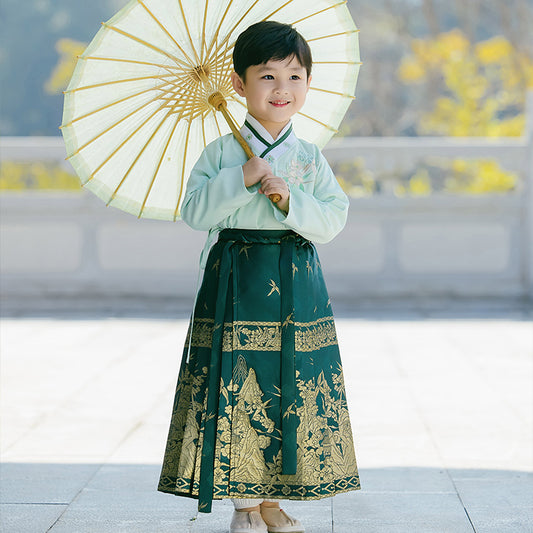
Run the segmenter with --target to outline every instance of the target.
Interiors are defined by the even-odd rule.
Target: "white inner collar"
[[[266,130],[262,124],[249,113],[246,114],[246,119],[253,128],[267,141],[271,144],[274,144],[276,140],[272,137],[270,133]],[[279,134],[277,139],[281,138],[285,133],[291,126],[291,120],[287,124]]]

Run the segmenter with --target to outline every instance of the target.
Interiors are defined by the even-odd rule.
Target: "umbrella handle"
[[[235,137],[247,155],[248,159],[255,157],[255,155],[240,133],[236,126],[227,109],[227,103],[223,96],[220,92],[216,92],[209,96],[208,101],[214,108],[222,113]],[[274,203],[281,201],[281,196],[276,193],[269,195],[269,199]]]

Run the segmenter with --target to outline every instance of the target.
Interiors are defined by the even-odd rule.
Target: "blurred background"
[[[533,270],[532,157],[533,87],[533,0],[477,0],[441,2],[436,0],[348,0],[349,7],[360,30],[361,68],[355,97],[339,133],[324,151],[353,204],[346,232],[322,250],[332,292],[348,305],[373,301],[487,298],[491,300],[531,303]],[[198,254],[205,238],[182,225],[144,221],[105,207],[83,190],[67,161],[58,128],[62,115],[63,95],[79,55],[106,20],[125,4],[125,0],[94,0],[86,3],[67,0],[2,0],[0,10],[2,40],[0,50],[1,107],[0,114],[0,184],[3,214],[2,245],[3,302],[6,306],[23,305],[28,299],[49,302],[80,296],[114,299],[124,297],[189,302],[196,283]]]

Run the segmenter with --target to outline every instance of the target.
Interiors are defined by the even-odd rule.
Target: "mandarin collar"
[[[297,139],[294,133],[291,120],[286,125],[275,140],[266,129],[262,126],[260,122],[249,113],[247,113],[245,122],[240,131],[246,141],[254,153],[256,155],[263,158],[270,163],[277,159],[282,155],[296,143]]]

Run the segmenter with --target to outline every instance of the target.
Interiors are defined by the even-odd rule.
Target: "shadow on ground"
[[[451,533],[482,531],[525,533],[532,531],[533,519],[531,509],[532,475],[523,471],[468,469],[446,469],[415,467],[387,467],[360,470],[362,490],[310,502],[284,502],[283,507],[301,518],[308,533],[430,532]],[[196,532],[227,533],[233,505],[227,500],[215,501],[212,514],[198,514],[195,500],[160,493],[155,490],[161,466],[145,464],[90,464],[6,463],[2,465],[1,499],[2,503],[2,532],[7,533],[75,533],[157,533]]]

